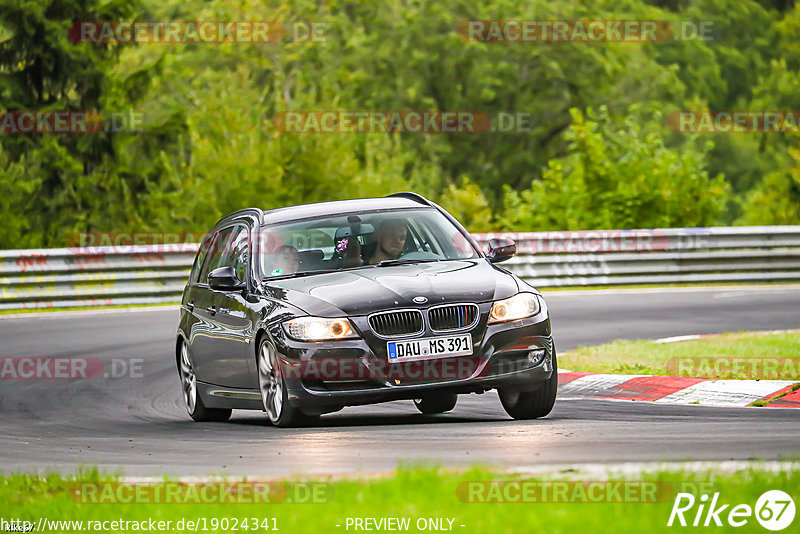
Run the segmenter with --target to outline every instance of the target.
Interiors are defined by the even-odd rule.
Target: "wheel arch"
[[[180,353],[182,344],[186,342],[186,339],[182,332],[178,332],[175,343],[175,356],[176,366],[180,367]]]
[[[258,359],[259,348],[261,343],[265,336],[269,338],[269,334],[267,332],[266,327],[262,325],[258,329],[254,338],[255,341],[254,346],[254,356]]]

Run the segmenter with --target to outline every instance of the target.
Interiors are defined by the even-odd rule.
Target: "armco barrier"
[[[537,287],[722,282],[760,282],[800,280],[800,226],[771,226],[767,227],[725,227],[673,229],[475,234],[481,246],[493,237],[509,237],[517,242],[518,255],[502,265]]]
[[[177,302],[184,287],[198,244],[173,244],[108,247],[95,247],[2,251],[0,253],[0,309],[12,309],[91,306]]]
[[[775,226],[771,227],[720,227],[712,228],[474,234],[482,247],[493,237],[508,237],[517,241],[518,255],[501,265],[538,287],[681,283],[688,282],[759,282],[800,280],[800,226]],[[185,284],[197,244],[74,248],[6,251],[0,252],[0,309],[15,309],[176,302]]]

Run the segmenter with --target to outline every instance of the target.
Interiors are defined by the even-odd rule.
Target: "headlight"
[[[541,308],[537,296],[531,293],[520,293],[510,298],[494,302],[492,308],[488,323],[498,323],[521,319],[535,315],[539,312]]]
[[[301,341],[313,341],[334,340],[352,338],[357,338],[358,336],[348,319],[342,318],[334,318],[303,317],[290,320],[283,323],[284,331],[292,338]]]

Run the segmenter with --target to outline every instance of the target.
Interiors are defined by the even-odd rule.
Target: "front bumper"
[[[472,330],[473,352],[471,356],[449,357],[389,365],[385,351],[386,340],[372,337],[365,331],[367,320],[351,319],[362,334],[362,338],[323,343],[304,343],[289,339],[278,330],[272,334],[279,353],[289,400],[295,406],[321,412],[337,410],[344,406],[376,403],[404,399],[419,398],[422,394],[436,392],[479,393],[496,388],[527,390],[550,378],[553,371],[553,358],[555,351],[551,335],[549,317],[544,313],[527,319],[492,325],[486,324],[489,310],[481,310],[481,322]],[[428,332],[419,337],[437,336]]]

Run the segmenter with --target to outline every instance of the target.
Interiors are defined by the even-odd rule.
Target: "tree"
[[[795,225],[800,224],[800,146],[789,150],[794,163],[790,169],[776,171],[769,174],[753,190],[749,192],[743,204],[743,215],[737,220],[737,224],[750,225]]]
[[[572,122],[566,136],[569,145],[568,152],[564,157],[550,160],[541,180],[532,181],[531,188],[520,193],[506,188],[507,210],[501,218],[503,227],[514,230],[628,228],[641,227],[702,226],[714,223],[725,206],[729,188],[721,175],[710,180],[704,168],[704,157],[710,146],[698,151],[689,141],[678,150],[665,147],[661,135],[662,119],[658,114],[644,123],[634,107],[621,125],[614,124],[604,107],[596,111],[588,110],[587,115],[576,109],[571,110]]]
[[[168,152],[182,126],[169,117],[162,122],[146,123],[141,133],[31,133],[2,135],[0,198],[20,200],[6,206],[15,231],[0,236],[0,247],[30,247],[62,245],[77,231],[119,229],[144,218],[151,195],[157,196],[170,189],[166,160],[177,154]],[[108,116],[108,112],[127,112],[144,93],[154,72],[146,65],[123,77],[116,77],[113,69],[124,47],[119,45],[69,42],[69,29],[72,21],[127,20],[134,18],[141,10],[139,3],[126,0],[55,0],[35,2],[8,0],[0,14],[0,22],[5,38],[0,41],[0,106],[3,111],[67,111]]]
[[[492,211],[486,198],[477,184],[464,177],[460,186],[451,183],[444,194],[439,198],[439,204],[452,214],[471,232],[487,232],[492,230]]]

